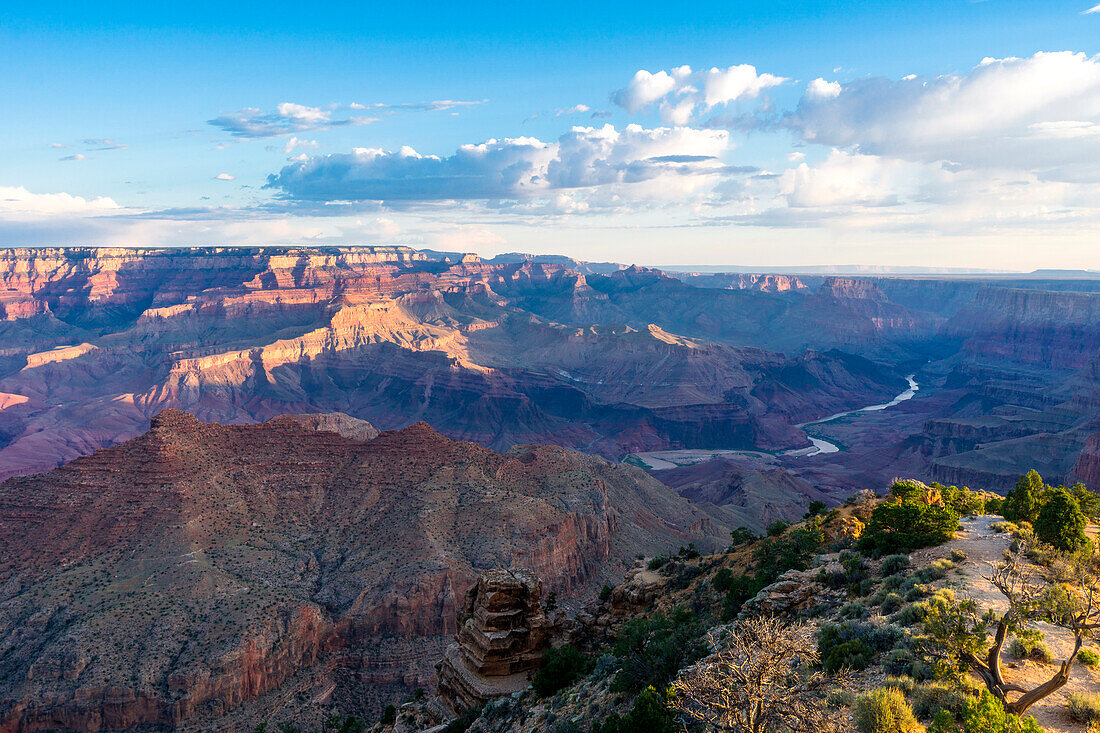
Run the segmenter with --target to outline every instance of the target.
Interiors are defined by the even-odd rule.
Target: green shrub
[[[939,711],[946,710],[955,715],[961,715],[969,696],[963,691],[957,688],[949,687],[945,682],[925,682],[914,688],[911,698],[913,711],[919,719],[931,719]]]
[[[776,520],[767,525],[766,530],[766,534],[770,537],[774,537],[780,535],[790,527],[790,522],[783,520]]]
[[[914,573],[911,577],[915,582],[922,583],[929,583],[946,577],[948,571],[954,568],[955,564],[952,561],[944,559],[939,559],[922,568]]]
[[[666,702],[653,686],[649,686],[637,696],[630,711],[624,716],[612,715],[592,727],[592,733],[672,733],[676,730],[673,716],[669,710]]]
[[[722,567],[716,572],[712,581],[712,587],[719,592],[727,592],[730,586],[733,578],[731,569],[726,567]]]
[[[745,527],[741,526],[731,531],[732,546],[735,547],[755,541],[759,539],[752,531]]]
[[[1008,650],[1009,654],[1018,659],[1030,658],[1048,664],[1053,661],[1053,654],[1049,646],[1043,641],[1040,633],[1025,633],[1021,632],[1010,642]]]
[[[862,670],[869,666],[877,655],[875,650],[859,639],[855,639],[835,645],[829,648],[821,659],[822,668],[828,673],[835,673],[842,669]]]
[[[994,522],[990,524],[990,528],[996,533],[1013,533],[1018,531],[1019,529],[1018,525],[1009,521],[1002,521],[998,522]]]
[[[1085,516],[1091,519],[1096,518],[1100,510],[1100,494],[1090,491],[1083,483],[1078,483],[1073,486],[1071,492]]]
[[[903,554],[894,554],[882,558],[880,566],[880,574],[885,577],[895,575],[908,568],[910,562],[908,556]]]
[[[804,514],[803,519],[808,519],[825,514],[827,510],[827,506],[824,501],[814,500],[808,505],[807,512]]]
[[[881,604],[880,609],[881,613],[885,615],[890,615],[898,611],[904,603],[904,599],[900,594],[894,593],[888,593]]]
[[[1032,470],[1025,475],[1018,479],[1013,490],[1008,494],[1002,505],[1002,515],[1009,521],[1019,523],[1024,521],[1033,523],[1037,518],[1040,507],[1041,497],[1045,490],[1045,486],[1040,475],[1036,471]]]
[[[841,618],[850,619],[857,619],[862,618],[868,615],[868,608],[863,604],[857,601],[852,601],[841,606],[838,610],[838,614]]]
[[[983,508],[985,514],[996,515],[1001,513],[1003,506],[1003,500],[1001,497],[993,496],[985,500],[984,510]]]
[[[907,588],[905,597],[907,601],[912,602],[917,601],[930,595],[933,593],[933,589],[926,584],[913,581],[915,582]]]
[[[379,722],[384,725],[392,725],[396,719],[396,706],[390,704],[385,707]]]
[[[900,690],[888,688],[880,688],[856,697],[854,717],[857,730],[861,733],[915,733],[922,729]]]
[[[612,684],[613,690],[635,693],[649,686],[663,690],[681,669],[706,655],[707,647],[702,638],[706,628],[692,613],[683,609],[675,609],[670,614],[659,613],[647,618],[632,619],[621,627],[615,641],[614,653],[622,665]]]
[[[866,528],[858,543],[859,548],[864,552],[883,553],[895,553],[903,549],[911,550],[939,544],[951,539],[960,526],[958,516],[954,511],[926,504],[910,499],[903,499],[897,502],[888,502],[881,504],[874,509]]]
[[[825,538],[821,525],[821,517],[808,520],[804,525],[792,529],[781,537],[772,537],[758,544],[754,551],[754,561],[756,565],[755,577],[765,585],[770,584],[783,573],[789,570],[807,570],[813,559],[824,547]]]
[[[956,549],[951,551],[951,560],[956,563],[962,563],[967,560],[967,556],[965,552]]]
[[[897,625],[908,627],[923,622],[928,613],[929,605],[925,602],[916,602],[908,605],[900,609],[890,620]]]
[[[867,623],[856,621],[844,621],[840,623],[827,623],[822,625],[818,632],[818,646],[822,667],[828,672],[835,672],[843,668],[863,669],[873,662],[879,653],[893,646],[901,635],[900,630],[887,624]]]
[[[931,486],[939,490],[945,505],[959,515],[972,515],[983,511],[985,503],[981,496],[971,491],[966,487],[946,486],[934,482]]]
[[[1006,712],[1002,704],[986,690],[982,690],[978,698],[968,698],[964,704],[961,716],[961,733],[1044,733],[1033,717],[1020,718]],[[960,727],[956,722],[955,716],[946,710],[941,710],[935,717],[927,733],[959,733]]]
[[[897,689],[908,696],[916,687],[916,683],[912,678],[904,676],[897,676],[890,674],[885,677],[882,682],[882,687]],[[902,650],[894,650],[897,651],[904,651]]]
[[[1070,717],[1076,721],[1087,724],[1096,722],[1100,722],[1100,695],[1085,693],[1069,693],[1067,697],[1066,707]]]
[[[657,570],[668,562],[669,558],[665,556],[656,556],[649,561],[646,568],[651,571]]]
[[[752,598],[767,585],[765,581],[750,575],[741,575],[743,576],[732,577],[729,582],[723,604],[722,620],[728,621],[737,616],[745,602]]]
[[[914,660],[913,654],[909,649],[900,648],[889,651],[883,662],[884,669],[891,675],[906,675],[911,670]],[[911,691],[914,681],[911,676],[888,678],[884,682],[887,687],[897,687],[907,693]],[[898,680],[905,680],[905,685],[901,684]]]
[[[1084,648],[1078,653],[1077,660],[1088,667],[1095,667],[1100,665],[1100,654],[1093,650],[1088,648]]]
[[[900,589],[906,580],[905,576],[901,573],[898,573],[884,577],[882,583],[882,588],[887,591],[895,591]]]
[[[604,584],[600,591],[599,595],[599,599],[602,603],[608,601],[611,597],[613,591],[612,587],[608,584]]]
[[[1064,489],[1059,488],[1050,492],[1047,500],[1042,506],[1034,523],[1035,535],[1042,541],[1064,551],[1073,551],[1087,545],[1089,541],[1084,531],[1087,524],[1087,519],[1081,510],[1076,500]]]
[[[540,666],[533,679],[533,686],[536,693],[544,697],[551,695],[571,685],[584,674],[586,667],[586,660],[576,648],[568,644],[549,649],[544,656]]]

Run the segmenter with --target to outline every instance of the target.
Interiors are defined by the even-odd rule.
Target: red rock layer
[[[496,567],[531,567],[565,598],[621,574],[636,553],[661,551],[693,540],[716,545],[726,530],[639,470],[555,447],[518,447],[506,454],[444,437],[423,423],[377,435],[349,418],[282,418],[251,427],[206,424],[183,412],[167,410],[154,419],[149,433],[42,475],[9,479],[0,485],[0,590],[0,732],[170,725],[218,717],[262,695],[289,695],[296,679],[345,667],[376,681],[428,683],[441,643],[455,632],[456,606],[480,570]]]

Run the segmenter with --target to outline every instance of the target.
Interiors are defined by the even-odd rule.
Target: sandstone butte
[[[432,688],[435,664],[455,628],[464,593],[483,569],[528,567],[565,601],[619,579],[638,554],[662,552],[691,541],[713,548],[729,530],[638,469],[556,447],[518,446],[504,453],[444,437],[424,423],[377,434],[369,424],[344,416],[286,416],[248,427],[208,424],[171,408],[156,416],[148,433],[41,475],[11,478],[0,489],[0,732],[64,729],[92,730],[165,726],[201,731],[232,713],[241,721],[327,679],[330,693],[376,707],[416,685]]]

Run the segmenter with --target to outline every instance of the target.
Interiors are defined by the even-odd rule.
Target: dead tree
[[[752,617],[739,623],[717,645],[723,648],[686,671],[674,684],[675,704],[686,718],[703,723],[716,730],[743,733],[761,733],[765,731],[786,730],[796,733],[827,733],[841,730],[835,714],[828,713],[825,696],[830,689],[847,687],[847,674],[829,677],[817,668],[818,656],[811,630],[805,623],[788,624],[774,618]]]
[[[980,615],[978,606],[973,600],[934,603],[926,621],[926,627],[936,642],[959,662],[980,677],[989,691],[1012,714],[1021,715],[1034,704],[1067,684],[1073,665],[1083,643],[1100,625],[1100,583],[1095,572],[1095,560],[1084,554],[1060,555],[1049,569],[1040,570],[1026,560],[1027,550],[1022,545],[1017,552],[982,577],[993,585],[1008,602],[1008,609],[1000,615],[989,609]],[[1026,631],[1037,621],[1044,621],[1071,632],[1074,637],[1074,649],[1049,680],[1031,689],[1005,681],[1001,670],[1000,657],[1008,634]]]

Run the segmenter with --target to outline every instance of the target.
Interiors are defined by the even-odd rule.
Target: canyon
[[[283,416],[255,426],[205,424],[187,413],[170,409],[155,415],[149,432],[46,473],[0,482],[0,705],[0,732],[142,728],[228,729],[306,688],[355,699],[355,709],[377,716],[381,705],[417,686],[430,686],[439,654],[455,632],[465,592],[481,571],[514,567],[531,569],[565,602],[620,578],[638,555],[666,552],[688,543],[713,550],[723,544],[729,528],[634,467],[552,446],[520,446],[503,453],[442,436],[423,423],[384,433],[348,416]]]
[[[695,544],[703,552],[722,548],[732,528],[800,518],[814,500],[831,505],[904,475],[1002,492],[1031,467],[1050,481],[1100,486],[1100,280],[1060,278],[908,278],[762,274],[698,274],[522,254],[496,257],[374,246],[333,248],[0,249],[0,620],[0,731],[119,729],[234,730],[303,697],[369,716],[417,686],[431,687],[447,643],[490,596],[463,596],[483,571],[530,569],[566,606],[621,578],[637,559]],[[455,697],[478,698],[475,682],[492,656],[453,656],[444,673]],[[525,660],[539,640],[481,617],[465,634],[471,644],[506,631]],[[542,619],[526,580],[522,594],[525,618]]]
[[[0,478],[46,470],[141,434],[160,410],[173,407],[217,423],[256,423],[284,414],[341,412],[388,430],[423,420],[447,436],[502,450],[524,442],[557,444],[617,461],[636,453],[682,449],[724,451],[731,470],[775,477],[771,497],[756,514],[782,513],[792,486],[804,487],[794,503],[805,505],[810,488],[838,498],[903,473],[995,490],[1033,466],[1057,480],[1096,481],[1088,440],[1100,431],[1100,280],[1032,276],[971,278],[675,273],[553,256],[504,255],[492,258],[389,246],[333,248],[15,249],[0,251]],[[917,397],[880,415],[860,414],[813,425],[824,417],[888,401],[902,391],[911,373],[922,386]],[[783,456],[817,440],[843,447],[833,455]]]

